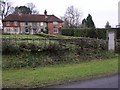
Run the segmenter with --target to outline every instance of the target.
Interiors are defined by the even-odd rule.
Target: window
[[[6,29],[6,32],[9,33],[10,31],[10,29]]]
[[[29,30],[27,26],[25,29],[25,32],[29,32]]]
[[[18,29],[14,29],[15,32],[18,32]]]
[[[28,22],[25,22],[25,25],[28,25]]]
[[[10,21],[6,22],[6,26],[10,26],[10,22],[8,22]]]
[[[54,28],[54,33],[58,33],[58,29],[56,28]]]
[[[59,23],[57,22],[53,22],[54,25],[57,25]]]
[[[18,26],[18,22],[16,21],[14,21],[14,26]]]
[[[43,28],[42,27],[41,32],[44,32]]]
[[[40,25],[43,26],[43,22],[41,22]]]

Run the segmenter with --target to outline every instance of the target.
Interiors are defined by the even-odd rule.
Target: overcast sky
[[[84,18],[86,18],[88,14],[91,14],[93,18],[94,24],[95,22],[96,27],[104,27],[107,21],[109,21],[111,26],[114,27],[118,24],[118,1],[120,1],[120,0],[9,0],[12,2],[13,6],[21,6],[31,2],[35,4],[37,9],[41,15],[42,14],[44,13],[44,10],[47,10],[48,14],[53,14],[57,16],[57,17],[61,17],[64,16],[65,12],[67,8],[68,7],[72,5],[76,8],[80,10],[82,12],[82,16],[81,21]]]

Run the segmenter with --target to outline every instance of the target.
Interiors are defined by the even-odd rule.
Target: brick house
[[[44,15],[40,15],[24,14],[11,14],[6,17],[2,22],[3,22],[3,33],[19,34],[29,33],[27,34],[43,33],[48,32],[48,34],[60,34],[63,22],[63,21],[54,15],[47,15],[47,13],[45,10]]]

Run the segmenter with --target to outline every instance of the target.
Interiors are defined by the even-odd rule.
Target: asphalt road
[[[113,75],[115,76],[103,77],[95,79],[88,80],[82,81],[73,82],[64,84],[65,85],[58,85],[47,87],[50,88],[118,88],[118,75]]]

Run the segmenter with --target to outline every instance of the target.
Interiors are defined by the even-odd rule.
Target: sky
[[[12,2],[12,6],[22,6],[26,4],[27,3],[31,3],[31,2],[35,4],[36,8],[39,12],[41,14],[43,14],[45,9],[46,11],[47,9],[47,14],[53,14],[60,18],[61,17],[63,17],[66,11],[67,7],[72,6],[72,4],[75,8],[79,9],[82,14],[81,17],[81,22],[82,20],[82,19],[87,17],[88,14],[91,14],[96,27],[99,28],[104,28],[106,24],[107,21],[109,21],[109,22],[112,27],[116,27],[117,24],[118,26],[118,3],[120,0],[10,0],[8,1]]]

